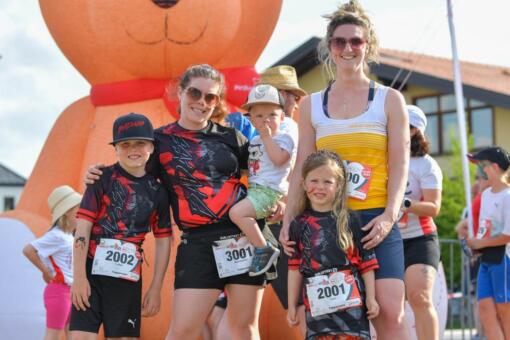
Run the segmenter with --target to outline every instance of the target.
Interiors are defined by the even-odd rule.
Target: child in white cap
[[[279,129],[280,125],[284,118],[284,101],[276,88],[270,85],[257,85],[250,91],[247,103],[242,107],[249,111],[250,121],[260,134],[250,141],[248,166],[249,170],[248,182],[249,182],[248,196],[230,209],[230,218],[246,235],[255,249],[249,275],[253,276],[260,275],[266,272],[279,255],[279,250],[268,244],[257,224],[255,219],[261,219],[269,216],[277,201],[286,195],[288,190],[288,178],[291,168],[291,160],[295,144],[293,138],[287,133]]]
[[[73,235],[76,225],[76,215],[82,196],[66,185],[55,188],[48,198],[48,205],[52,215],[51,220],[52,227],[41,237],[31,242],[24,247],[23,254],[42,272],[43,278],[47,285],[44,291],[44,303],[46,311],[46,333],[44,339],[59,339],[63,330],[68,331],[69,316],[71,311],[70,287],[73,281],[72,272],[72,255]]]

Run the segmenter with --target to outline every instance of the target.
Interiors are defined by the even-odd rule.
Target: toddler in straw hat
[[[48,198],[48,204],[51,214],[51,228],[41,237],[31,242],[23,248],[23,254],[42,272],[43,278],[47,285],[44,291],[44,303],[46,310],[46,330],[45,339],[59,339],[63,330],[67,329],[71,309],[70,288],[73,280],[72,273],[72,253],[73,235],[76,225],[76,213],[82,197],[69,186],[65,185],[55,188]]]

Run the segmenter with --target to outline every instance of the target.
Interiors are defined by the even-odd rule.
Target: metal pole
[[[465,189],[465,198],[468,209],[468,227],[469,237],[473,237],[473,220],[471,208],[471,190],[468,160],[466,156],[468,152],[467,143],[467,135],[466,131],[464,101],[460,68],[460,64],[457,51],[455,29],[453,21],[452,0],[447,0],[448,14],[448,20],[451,38],[452,58],[454,74],[454,84],[456,101],[458,125],[459,127],[461,147],[462,157],[463,177]]]

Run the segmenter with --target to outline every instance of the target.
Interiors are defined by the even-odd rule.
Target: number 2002
[[[129,255],[115,251],[111,251],[109,250],[105,259],[105,260],[119,263],[132,265],[134,260],[134,256],[133,255]]]

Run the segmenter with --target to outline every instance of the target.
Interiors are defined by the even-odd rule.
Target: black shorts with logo
[[[91,294],[89,298],[90,308],[84,311],[79,311],[73,305],[70,318],[70,330],[97,333],[102,323],[104,327],[105,337],[140,337],[142,279],[136,282],[100,275],[92,275],[92,260],[87,257],[86,268],[87,278],[89,282],[91,290]]]
[[[181,242],[178,246],[175,265],[175,275],[174,288],[216,289],[223,290],[227,284],[236,284],[261,286],[265,284],[265,275],[250,277],[248,273],[222,278],[219,277],[213,252],[213,243],[223,237],[231,235],[238,235],[241,231],[233,224],[227,224],[223,223],[204,226],[189,230],[184,231],[181,236]]]
[[[440,252],[437,233],[430,233],[430,234],[403,240],[405,266],[406,270],[410,266],[416,264],[423,264],[431,266],[437,270],[440,258]]]

